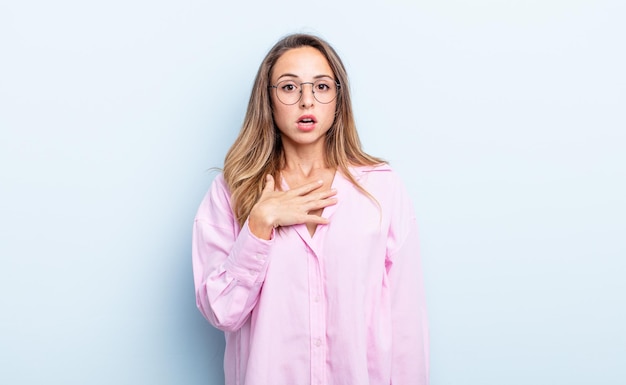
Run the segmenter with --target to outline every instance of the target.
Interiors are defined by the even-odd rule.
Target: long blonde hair
[[[373,199],[358,183],[348,170],[349,166],[377,165],[386,162],[381,159],[369,155],[363,151],[356,128],[351,103],[347,73],[341,60],[333,48],[321,38],[306,34],[291,34],[278,41],[267,54],[260,66],[255,79],[243,124],[238,136],[225,157],[223,174],[231,194],[231,205],[240,226],[244,224],[252,208],[260,198],[265,182],[265,175],[270,174],[279,182],[280,171],[284,166],[284,154],[280,134],[273,120],[270,91],[269,87],[273,68],[277,60],[288,50],[305,46],[310,46],[320,51],[326,58],[340,87],[336,102],[336,116],[333,124],[326,134],[325,143],[325,153],[327,165],[338,170],[363,193]]]

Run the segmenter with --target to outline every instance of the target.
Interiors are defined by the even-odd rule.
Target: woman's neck
[[[304,148],[301,147],[297,148],[286,148],[284,153],[285,159],[284,167],[281,171],[294,175],[296,175],[307,178],[314,175],[318,172],[330,169],[329,168],[326,159],[324,148],[310,148],[312,147]]]

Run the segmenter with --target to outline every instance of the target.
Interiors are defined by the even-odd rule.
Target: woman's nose
[[[302,107],[306,107],[311,106],[314,102],[315,99],[314,96],[313,84],[307,83],[303,83],[301,86],[301,98],[300,103]],[[308,87],[305,86],[310,86],[310,90]]]

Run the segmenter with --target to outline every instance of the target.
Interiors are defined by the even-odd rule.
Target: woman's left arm
[[[405,385],[409,384],[420,385],[427,385],[429,381],[429,350],[428,327],[424,289],[419,251],[417,226],[412,204],[405,189],[402,185],[398,190],[399,194],[394,201],[393,216],[389,238],[389,243],[387,259],[387,269],[391,292],[392,330],[392,385]]]

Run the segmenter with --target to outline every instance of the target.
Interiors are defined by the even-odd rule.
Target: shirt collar
[[[365,166],[348,166],[348,170],[357,181],[364,175],[371,172],[390,171],[393,169],[386,163],[381,164],[377,165],[369,166],[371,165]]]

